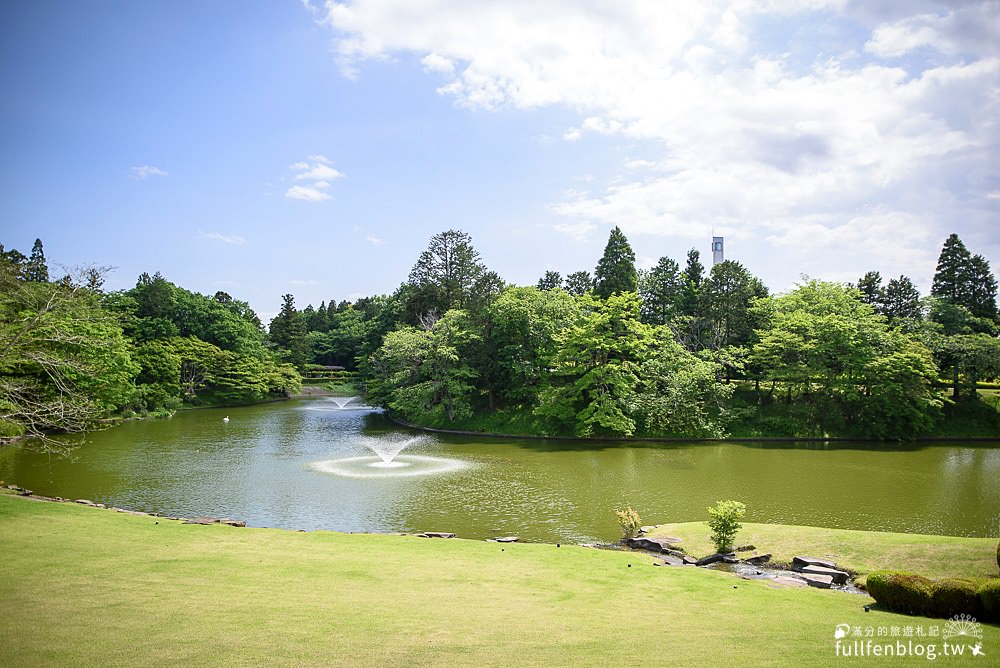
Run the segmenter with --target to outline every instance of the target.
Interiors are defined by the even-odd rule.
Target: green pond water
[[[379,413],[349,404],[342,410],[333,399],[316,399],[238,408],[181,412],[171,419],[134,422],[93,434],[67,458],[50,457],[22,444],[0,448],[0,479],[47,495],[88,499],[124,508],[189,517],[203,515],[243,519],[251,526],[350,531],[451,531],[472,539],[518,534],[523,540],[558,542],[610,541],[618,538],[613,509],[630,503],[647,523],[705,520],[706,507],[722,499],[738,499],[749,506],[746,521],[965,536],[996,536],[1000,530],[1000,443],[866,444],[822,443],[588,443],[427,435],[395,427]],[[369,446],[384,448],[406,446],[387,468]]]

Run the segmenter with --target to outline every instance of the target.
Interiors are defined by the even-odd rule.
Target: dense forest
[[[534,287],[509,285],[484,265],[468,234],[451,229],[433,237],[395,293],[297,308],[290,293],[266,329],[248,304],[219,291],[211,297],[190,292],[157,275],[143,274],[131,290],[103,291],[105,268],[85,267],[51,278],[40,239],[28,255],[0,248],[0,436],[88,430],[119,417],[169,414],[180,407],[247,403],[292,395],[300,387],[301,373],[345,369],[373,401],[403,419],[426,425],[550,435],[603,436],[841,436],[896,439],[934,433],[949,415],[983,421],[985,433],[998,433],[997,411],[983,402],[976,387],[1000,375],[1000,323],[996,302],[997,284],[986,258],[972,254],[955,234],[943,244],[930,295],[922,297],[906,275],[885,282],[876,270],[847,285],[807,279],[786,294],[774,295],[739,262],[728,260],[706,269],[697,250],[689,250],[683,264],[665,256],[650,270],[636,270],[634,253],[624,234],[615,227],[593,271],[545,272]]]
[[[930,296],[922,297],[906,275],[883,282],[878,271],[867,272],[854,286],[806,279],[788,294],[774,295],[738,261],[723,261],[706,270],[696,249],[687,253],[684,266],[665,256],[649,271],[636,270],[634,253],[623,233],[615,227],[595,268],[562,275],[549,270],[532,287],[508,285],[484,265],[468,234],[451,230],[435,235],[395,294],[296,310],[293,295],[286,295],[279,315],[270,324],[271,338],[292,362],[343,366],[360,371],[370,399],[407,420],[426,425],[585,436],[722,436],[737,431],[744,435],[904,438],[933,432],[945,415],[986,420],[985,433],[997,433],[996,410],[981,411],[977,383],[1000,376],[996,280],[985,257],[971,254],[955,234],[944,242]]]
[[[247,403],[286,395],[299,387],[300,377],[292,365],[281,362],[268,343],[260,321],[248,305],[220,291],[210,298],[176,286],[159,275],[142,274],[133,289],[107,293],[102,288],[107,269],[92,266],[76,269],[58,278],[50,277],[42,243],[37,239],[29,256],[0,246],[0,436],[44,435],[54,432],[77,432],[93,429],[111,418],[169,414],[182,406]]]

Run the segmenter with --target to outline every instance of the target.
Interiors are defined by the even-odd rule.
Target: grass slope
[[[736,545],[754,545],[758,551],[773,553],[772,562],[790,564],[794,555],[828,558],[852,572],[864,575],[878,569],[896,569],[914,572],[929,577],[996,577],[998,573],[996,554],[997,538],[972,538],[820,528],[815,527],[745,523],[736,538]],[[716,551],[710,539],[710,530],[704,521],[659,525],[649,536],[671,536],[682,538],[684,549],[694,555],[702,556]]]
[[[66,504],[47,503],[0,495],[0,549],[5,559],[0,584],[0,645],[5,665],[594,665],[649,660],[677,665],[834,665],[833,632],[835,625],[904,625],[924,621],[883,612],[863,613],[867,597],[818,590],[778,589],[702,569],[654,567],[650,556],[566,546],[493,543],[392,536],[194,526]],[[1000,651],[1000,627],[984,627],[984,647]]]

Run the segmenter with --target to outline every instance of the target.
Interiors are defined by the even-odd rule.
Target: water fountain
[[[364,440],[364,445],[376,456],[358,456],[315,462],[311,466],[314,470],[350,478],[409,477],[449,472],[465,468],[468,463],[455,459],[413,454],[400,454],[408,447],[429,441],[428,437],[407,437],[400,435],[388,435],[380,437],[369,437]]]
[[[335,403],[338,409],[343,409],[356,398],[354,397],[330,397],[329,400]]]

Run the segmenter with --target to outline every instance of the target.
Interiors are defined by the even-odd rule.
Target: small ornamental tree
[[[637,536],[641,525],[641,520],[639,514],[630,505],[623,509],[615,511],[620,527],[623,541]]]
[[[710,516],[708,524],[712,532],[711,538],[719,553],[727,553],[732,551],[736,534],[742,526],[740,522],[746,511],[746,507],[743,503],[732,500],[720,501],[714,506],[707,509]]]

